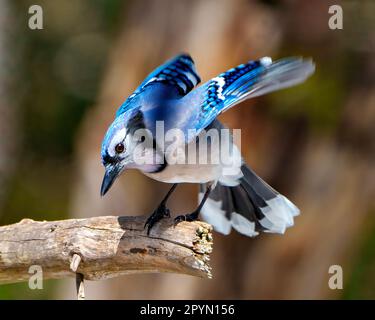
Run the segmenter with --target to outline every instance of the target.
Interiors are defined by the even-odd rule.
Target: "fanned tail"
[[[238,232],[247,236],[253,237],[257,235],[261,232],[278,233],[283,234],[287,228],[293,226],[294,222],[294,217],[299,214],[299,209],[284,196],[280,194],[271,187],[258,176],[247,166],[243,165],[241,169],[243,176],[239,181],[239,185],[230,187],[222,184],[219,181],[202,209],[201,214],[204,219],[213,226],[216,231],[225,234],[229,234],[232,227]],[[201,198],[203,193],[199,193]]]

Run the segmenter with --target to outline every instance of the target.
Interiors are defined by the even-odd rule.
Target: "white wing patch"
[[[217,92],[217,97],[222,100],[225,100],[225,98],[223,94],[222,95],[224,84],[225,86],[225,79],[222,77],[218,77],[211,79],[216,82],[218,86]]]
[[[264,57],[260,59],[260,63],[264,66],[266,67],[272,64],[272,58],[268,57]]]

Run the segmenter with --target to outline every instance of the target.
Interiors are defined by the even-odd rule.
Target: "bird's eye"
[[[123,143],[119,143],[115,146],[115,150],[117,154],[119,154],[123,152],[125,148]]]

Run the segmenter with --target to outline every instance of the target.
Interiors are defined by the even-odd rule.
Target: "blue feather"
[[[195,69],[194,62],[188,54],[181,54],[168,61],[151,72],[128,99],[121,105],[116,114],[118,116],[133,107],[134,99],[147,89],[155,84],[159,84],[161,83],[173,88],[170,93],[172,96],[176,94],[181,97],[190,92],[201,80]]]
[[[246,64],[242,64],[223,73],[222,73],[205,84],[200,88],[188,95],[183,99],[186,101],[194,99],[192,95],[200,99],[200,108],[198,111],[197,121],[194,127],[199,130],[206,127],[221,113],[233,106],[248,98],[257,96],[280,89],[286,88],[304,81],[307,77],[313,73],[315,67],[312,61],[294,57],[279,60],[273,63],[271,58],[265,57],[256,61],[250,61]]]
[[[202,127],[201,123],[205,123],[208,119],[216,117],[218,113],[225,109],[236,100],[240,99],[242,95],[248,91],[248,86],[254,83],[259,75],[267,68],[258,60],[256,61],[250,61],[246,64],[242,64],[223,73],[222,73],[207,83],[206,95],[201,106],[200,119],[198,127]]]

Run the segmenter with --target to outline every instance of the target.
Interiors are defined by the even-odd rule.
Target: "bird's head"
[[[136,110],[129,110],[117,116],[108,129],[102,142],[101,157],[102,163],[105,168],[105,172],[100,191],[101,195],[105,195],[119,175],[126,169],[134,168],[146,172],[153,172],[157,171],[164,166],[163,156],[155,150],[155,144],[151,133],[145,127],[142,111]]]
[[[105,172],[100,191],[101,195],[104,196],[118,176],[127,168],[134,167],[133,151],[136,146],[136,142],[134,140],[129,127],[129,121],[127,121],[127,116],[126,113],[118,116],[109,127],[103,139],[101,151],[101,160],[105,168]]]

